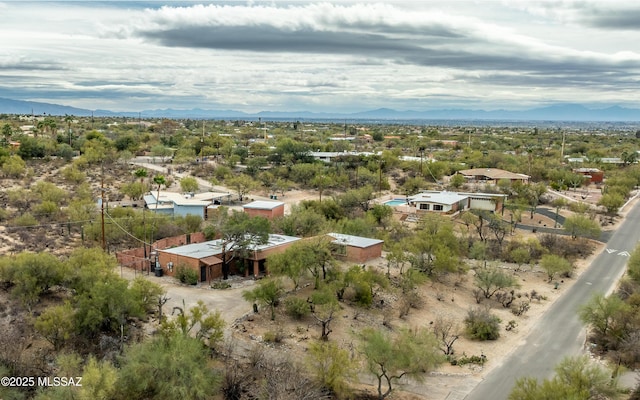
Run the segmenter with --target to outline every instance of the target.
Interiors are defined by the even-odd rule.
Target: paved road
[[[464,400],[506,399],[517,379],[526,376],[542,379],[552,377],[554,365],[566,356],[578,354],[583,350],[586,334],[585,328],[577,316],[577,310],[596,293],[609,293],[615,285],[624,272],[629,253],[634,249],[640,237],[640,230],[636,229],[640,221],[640,207],[637,203],[629,212],[625,220],[613,234],[606,247],[594,260],[589,268],[580,276],[572,287],[550,307],[518,349],[500,365],[495,367],[475,389]]]

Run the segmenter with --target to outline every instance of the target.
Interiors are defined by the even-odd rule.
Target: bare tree
[[[316,383],[305,373],[303,368],[300,368],[290,359],[277,356],[272,356],[266,359],[265,366],[260,372],[262,377],[261,384],[258,388],[258,398],[268,399],[289,400],[327,400],[331,399],[330,393]]]
[[[442,316],[438,316],[432,325],[432,330],[438,341],[440,350],[444,353],[445,356],[449,356],[454,354],[453,346],[460,336],[462,331],[461,325],[451,318],[447,318]]]

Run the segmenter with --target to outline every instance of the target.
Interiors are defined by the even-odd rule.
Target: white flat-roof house
[[[450,213],[474,209],[495,212],[500,212],[502,208],[507,195],[503,194],[471,193],[465,193],[442,191],[426,191],[407,198],[409,205],[415,207],[417,211],[445,213]]]
[[[352,156],[364,156],[366,157],[376,155],[376,153],[366,152],[347,151],[343,152],[324,152],[319,151],[315,152],[309,152],[309,155],[315,159],[328,163],[335,161],[336,158]]]
[[[172,192],[165,192],[161,191],[157,200],[158,192],[150,192],[144,195],[145,204],[148,209],[160,213],[176,216],[197,215],[206,220],[210,209],[217,207],[230,199],[231,193],[208,192],[183,194]]]

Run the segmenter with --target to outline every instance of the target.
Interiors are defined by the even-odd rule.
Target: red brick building
[[[268,219],[273,219],[284,215],[284,203],[279,201],[254,201],[243,206],[244,212],[250,215],[251,217],[260,216],[264,217]]]
[[[180,265],[198,271],[200,282],[222,278],[222,256],[223,252],[221,239],[205,242],[158,250],[158,260],[165,274],[173,276]],[[231,263],[230,268],[230,274],[242,274],[246,276],[252,275],[257,276],[267,273],[265,262],[268,256],[285,251],[291,244],[300,239],[295,237],[271,234],[267,243],[263,245],[257,245],[250,249],[246,257],[235,257]]]
[[[577,168],[572,170],[574,173],[582,175],[589,179],[588,183],[602,183],[604,178],[604,172],[596,168]]]
[[[331,243],[334,247],[334,255],[339,259],[353,262],[362,263],[382,256],[382,246],[384,241],[380,240],[350,235],[335,233],[329,233],[328,236],[334,239]]]

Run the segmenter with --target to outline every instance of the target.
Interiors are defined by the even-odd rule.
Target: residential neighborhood
[[[441,344],[423,348],[439,360],[428,369],[453,376],[461,387],[498,365],[553,304],[571,290],[592,259],[605,248],[623,260],[635,251],[610,244],[636,203],[638,168],[636,161],[623,165],[606,163],[606,154],[634,154],[635,136],[615,130],[609,140],[576,131],[567,133],[564,144],[554,141],[555,130],[490,128],[469,142],[467,128],[357,124],[351,141],[330,140],[328,133],[345,129],[341,124],[307,123],[303,132],[286,122],[239,123],[235,121],[196,121],[150,120],[145,125],[102,121],[92,129],[90,120],[77,118],[51,130],[59,136],[20,128],[23,120],[7,118],[7,145],[2,148],[3,244],[0,274],[12,318],[36,311],[35,323],[21,322],[35,339],[18,339],[8,324],[9,336],[53,357],[61,349],[97,353],[107,363],[107,353],[80,337],[115,337],[126,331],[125,349],[154,342],[156,336],[141,330],[179,329],[177,314],[219,323],[219,333],[193,333],[194,345],[218,350],[222,344],[215,335],[232,336],[244,346],[263,346],[276,354],[283,349],[306,348],[296,357],[309,357],[311,343],[368,343],[364,335],[388,335],[386,340],[401,340],[390,333],[417,326]],[[60,273],[49,276],[32,297],[25,297],[19,270],[44,263]],[[418,392],[428,389],[443,400],[455,392],[429,373]],[[378,396],[366,375],[348,378],[344,371],[344,387],[364,386],[360,395]],[[53,334],[44,322],[65,307],[67,334]],[[227,377],[258,383],[260,371],[248,369],[246,374]],[[413,388],[393,382],[386,389],[406,396]],[[101,280],[119,290],[97,299]],[[88,317],[89,305],[101,301],[99,321]],[[566,155],[584,157],[581,165],[559,156],[562,144]],[[475,317],[489,320],[486,330],[476,332]],[[526,143],[539,143],[538,134],[553,145],[533,148]],[[593,163],[584,154],[597,148],[601,156]],[[313,378],[313,370],[284,381]],[[342,390],[332,386],[332,398],[346,398]],[[366,365],[366,359],[353,356],[348,363]],[[68,287],[75,291],[65,295],[51,287]],[[86,281],[85,270],[103,278]],[[34,360],[13,367],[28,371]],[[494,151],[479,150],[494,139]],[[417,379],[422,372],[403,366]],[[249,367],[239,354],[236,366]],[[594,347],[602,340],[594,329]],[[147,134],[153,141],[141,142],[139,136]],[[144,289],[146,304],[136,295]],[[348,354],[349,348],[337,347],[336,351]],[[507,136],[509,145],[497,145]]]

